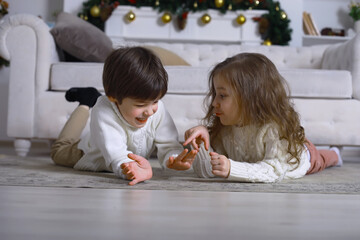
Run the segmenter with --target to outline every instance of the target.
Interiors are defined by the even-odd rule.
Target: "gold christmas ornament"
[[[197,8],[198,7],[198,3],[195,1],[193,5],[194,8]]]
[[[210,23],[211,19],[211,16],[209,14],[205,14],[201,17],[201,21],[205,24],[206,24]]]
[[[272,42],[268,39],[266,39],[263,43],[263,45],[267,46],[271,46],[272,44]]]
[[[129,22],[133,22],[134,21],[136,17],[135,13],[130,10],[126,15],[126,20]]]
[[[82,19],[86,21],[88,20],[88,16],[86,15],[81,14],[80,17]]]
[[[240,25],[243,25],[246,21],[246,17],[242,14],[241,14],[236,18],[236,22]]]
[[[283,10],[280,14],[281,19],[284,20],[287,18],[287,15]]]
[[[225,1],[226,0],[215,0],[214,2],[216,7],[219,8],[220,8],[224,5]]]
[[[159,6],[160,2],[159,4],[159,0],[156,0],[155,5],[155,6]]]
[[[99,17],[100,15],[100,8],[98,6],[94,5],[90,10],[90,15],[94,17]]]
[[[255,6],[258,6],[260,3],[260,1],[258,0],[255,1]]]
[[[229,10],[231,11],[232,9],[232,4],[229,4],[228,9]]]
[[[164,13],[161,18],[163,23],[165,23],[165,24],[170,22],[172,19],[171,15],[168,13]]]

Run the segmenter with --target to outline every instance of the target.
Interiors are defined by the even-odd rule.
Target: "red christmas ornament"
[[[186,19],[188,15],[189,12],[183,12],[185,13],[181,13],[183,14],[181,15],[183,19]]]
[[[117,2],[114,2],[113,6],[114,10],[119,4],[120,6],[120,3],[116,1]]]

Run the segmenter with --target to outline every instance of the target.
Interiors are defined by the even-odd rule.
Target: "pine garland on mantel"
[[[290,21],[287,16],[286,12],[282,9],[279,2],[270,0],[89,0],[84,2],[82,11],[78,15],[78,16],[93,24],[102,30],[104,30],[104,23],[110,16],[113,10],[118,6],[124,5],[129,6],[134,6],[139,8],[145,6],[155,8],[159,13],[168,12],[177,16],[178,21],[186,19],[189,12],[205,12],[209,9],[217,10],[224,14],[228,11],[245,10],[257,9],[260,10],[267,10],[270,12],[258,18],[254,18],[253,20],[259,22],[259,31],[263,40],[265,45],[287,45],[291,39],[291,35],[292,29],[289,28]]]

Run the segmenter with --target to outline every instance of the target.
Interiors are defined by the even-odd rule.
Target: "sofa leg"
[[[28,153],[30,149],[31,145],[31,141],[28,139],[16,139],[14,142],[14,147],[16,152],[18,156],[25,157]]]

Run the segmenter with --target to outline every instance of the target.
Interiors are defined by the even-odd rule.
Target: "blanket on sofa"
[[[61,187],[76,188],[140,189],[145,190],[163,190],[186,191],[218,191],[241,192],[264,192],[309,193],[356,194],[360,194],[360,162],[347,162],[341,167],[334,167],[313,175],[309,175],[297,180],[288,180],[277,183],[270,184],[256,183],[244,183],[228,182],[221,179],[198,179],[194,173],[186,172],[163,172],[156,160],[150,160],[154,170],[154,175],[152,179],[134,186],[128,186],[128,181],[118,178],[112,173],[77,171],[73,169],[54,165],[50,157],[43,156],[37,157],[21,157],[5,155],[0,155],[0,185],[9,186]]]

